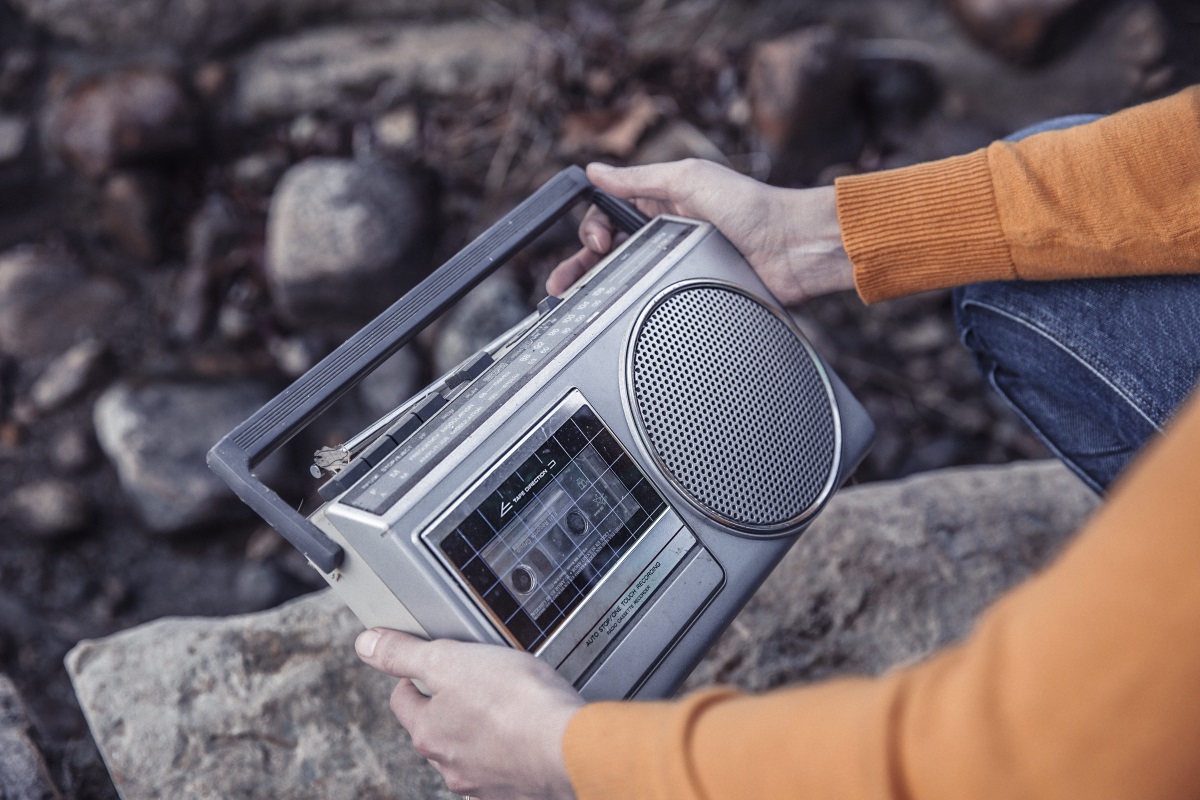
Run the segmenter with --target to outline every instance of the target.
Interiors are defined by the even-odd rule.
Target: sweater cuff
[[[837,206],[844,247],[853,264],[856,288],[864,301],[869,303],[928,290],[988,280],[1011,279],[1017,277],[1011,255],[1000,224],[986,152],[980,151],[901,169],[842,178],[836,181]]]
[[[738,694],[735,690],[715,688],[695,693],[677,702],[600,702],[586,705],[572,716],[564,735],[563,753],[566,769],[578,800],[620,797],[636,797],[640,800],[679,800],[672,788],[693,783],[687,774],[681,744],[686,741],[688,728],[694,715],[710,704]]]

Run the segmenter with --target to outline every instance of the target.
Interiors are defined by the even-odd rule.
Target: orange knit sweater
[[[593,703],[576,714],[566,732],[563,755],[580,800],[595,798],[904,798],[950,800],[1001,798],[1200,798],[1200,455],[1200,396],[1194,396],[1168,430],[1121,480],[1106,505],[1056,563],[1003,598],[981,618],[970,638],[922,663],[874,679],[847,679],[753,696],[716,688],[671,703]],[[1080,128],[1050,133],[934,163],[839,181],[839,215],[860,294],[869,302],[928,289],[999,278],[1039,279],[1200,271],[1200,92],[1199,87]]]

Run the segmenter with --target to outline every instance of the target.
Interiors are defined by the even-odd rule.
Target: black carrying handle
[[[578,166],[570,166],[559,173],[463,249],[215,445],[206,456],[209,467],[227,482],[236,494],[324,573],[331,573],[342,563],[343,550],[253,474],[253,469],[317,417],[346,392],[419,333],[443,311],[548,228],[585,195],[621,229],[632,234],[650,220],[630,204],[594,188]]]

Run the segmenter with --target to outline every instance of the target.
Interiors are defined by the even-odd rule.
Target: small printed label
[[[696,544],[695,536],[684,527],[674,537],[639,575],[580,643],[559,668],[560,673],[572,681],[582,674],[596,657],[624,628],[666,578]]]

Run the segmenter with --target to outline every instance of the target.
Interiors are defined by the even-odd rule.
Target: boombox
[[[365,625],[516,647],[551,664],[590,700],[671,695],[865,454],[874,433],[870,419],[733,247],[710,223],[670,216],[647,219],[633,207],[593,188],[577,166],[560,173],[216,445],[208,462],[248,504],[304,554]],[[547,297],[528,318],[345,444],[317,452],[320,506],[304,517],[255,477],[254,468],[491,271],[539,235],[581,198],[589,198],[630,236],[562,298]]]

